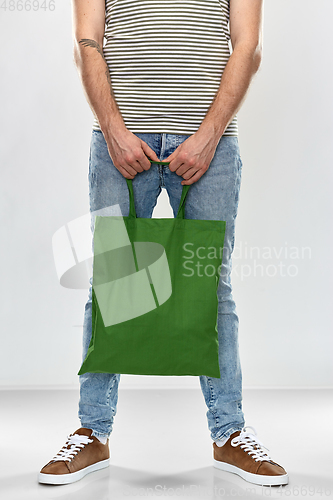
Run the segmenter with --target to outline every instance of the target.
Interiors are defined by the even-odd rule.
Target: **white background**
[[[244,387],[313,387],[333,385],[331,364],[332,352],[332,170],[333,80],[331,19],[333,15],[332,0],[317,0],[315,4],[307,0],[267,0],[265,4],[264,51],[262,66],[254,80],[239,116],[239,137],[243,166],[243,174],[237,228],[233,283],[240,321],[239,339]],[[52,236],[63,225],[88,212],[88,158],[93,115],[84,96],[72,55],[71,3],[56,0],[54,12],[0,11],[1,63],[2,77],[0,81],[1,121],[0,147],[1,175],[1,324],[0,383],[2,388],[43,387],[78,387],[77,372],[81,363],[81,342],[83,315],[88,290],[69,290],[60,286],[56,273],[52,250]],[[150,377],[122,375],[121,387],[199,387],[198,377]],[[153,216],[170,216],[170,208],[164,191]],[[291,257],[305,249],[304,259]],[[270,249],[273,258],[264,258],[266,248]]]

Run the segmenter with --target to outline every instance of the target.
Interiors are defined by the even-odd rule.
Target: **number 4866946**
[[[36,11],[40,10],[49,11],[55,11],[55,0],[14,0],[2,0],[4,1],[0,4],[0,8],[5,11]]]

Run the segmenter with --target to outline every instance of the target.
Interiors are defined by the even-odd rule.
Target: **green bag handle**
[[[190,186],[191,185],[183,185],[182,193],[180,202],[179,207],[176,218],[181,219],[185,219],[185,203],[186,199]],[[129,211],[129,218],[135,218],[137,217],[135,209],[134,198],[133,185],[131,179],[126,179],[129,191],[130,208]],[[161,165],[168,165],[170,162],[158,162],[151,160],[148,158],[151,163],[155,163]]]

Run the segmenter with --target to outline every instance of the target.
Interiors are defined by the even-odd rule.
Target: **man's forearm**
[[[106,61],[104,57],[102,48],[95,40],[89,39],[80,39],[75,41],[74,50],[74,59],[82,84],[86,98],[93,112],[99,123],[104,136],[106,136],[116,130],[125,130],[125,125],[113,93],[109,71]]]
[[[227,127],[241,106],[244,100],[250,85],[252,78],[259,68],[261,60],[261,52],[259,48],[252,49],[244,45],[239,45],[234,49],[224,70],[219,89],[199,129],[208,131],[216,136],[217,140],[219,140]]]

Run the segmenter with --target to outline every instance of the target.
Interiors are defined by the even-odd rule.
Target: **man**
[[[262,0],[189,0],[185,2],[165,0],[73,0],[74,56],[87,100],[94,114],[89,163],[90,211],[103,209],[119,203],[123,215],[128,215],[129,199],[126,179],[132,179],[137,217],[150,217],[162,187],[166,188],[175,215],[177,211],[183,185],[191,185],[186,201],[185,218],[226,220],[226,231],[221,276],[218,289],[218,320],[220,379],[200,375],[200,384],[207,407],[208,426],[213,440],[214,466],[237,474],[252,483],[271,485],[287,484],[287,472],[267,455],[253,428],[246,427],[242,410],[242,379],[238,348],[238,320],[231,292],[230,273],[242,164],[239,151],[236,113],[241,106],[253,76],[260,66],[262,49]],[[64,484],[79,480],[84,474],[109,466],[109,441],[118,400],[119,374],[87,373],[80,376],[79,416],[82,427],[69,436],[65,446],[40,472],[38,481],[52,484]],[[86,355],[91,336],[91,286],[84,316],[83,359]],[[155,163],[160,161],[169,162],[169,166]],[[107,40],[103,48],[103,36]]]

